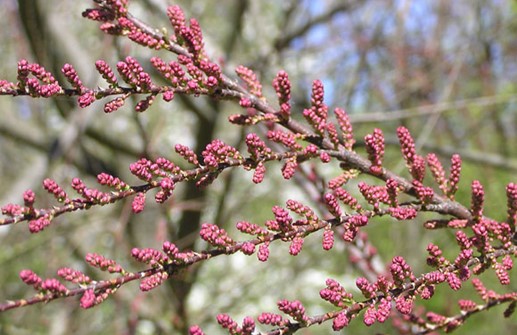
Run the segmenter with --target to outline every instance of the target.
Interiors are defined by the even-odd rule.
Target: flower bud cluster
[[[103,60],[97,60],[95,64],[97,70],[104,80],[112,87],[117,87],[118,85],[118,80],[110,66]]]
[[[272,209],[275,219],[274,221],[268,221],[266,224],[270,230],[283,232],[284,234],[293,231],[294,228],[292,224],[294,219],[290,216],[288,211],[283,208],[279,206],[274,206]]]
[[[472,215],[475,222],[479,222],[483,215],[484,197],[484,189],[480,182],[478,180],[474,180],[472,183],[471,210]]]
[[[190,19],[190,25],[187,26],[184,13],[179,6],[169,6],[167,9],[167,15],[174,30],[175,36],[171,37],[175,42],[182,46],[186,46],[188,50],[195,58],[200,59],[204,58],[204,46],[202,33],[198,22],[194,19]]]
[[[250,93],[259,98],[263,97],[262,96],[262,86],[255,73],[250,69],[244,66],[240,65],[235,70],[236,74],[245,82]],[[272,85],[275,87],[275,84]],[[277,93],[278,95],[278,90]]]
[[[26,60],[20,60],[18,63],[18,79],[17,88],[27,93],[33,97],[42,97],[46,98],[62,93],[63,89],[51,73],[46,71],[44,67],[35,63],[30,63]],[[31,74],[34,77],[30,77]]]
[[[291,93],[291,84],[289,80],[288,74],[284,71],[277,72],[278,73],[273,81],[273,87],[277,95],[280,108],[279,114],[285,119],[288,119],[290,116],[291,107],[290,103]]]
[[[169,258],[164,254],[158,250],[152,248],[148,248],[140,249],[135,247],[131,251],[131,256],[136,260],[143,263],[151,265],[153,267],[160,268],[164,266],[168,262]]]
[[[104,8],[91,8],[84,11],[83,10],[82,16],[89,19],[94,21],[105,22],[113,21],[115,18],[115,13],[111,10]]]
[[[236,163],[234,162],[241,163],[245,160],[244,159],[237,149],[231,146],[226,144],[222,141],[218,139],[216,139],[209,143],[206,147],[204,151],[202,152],[203,162],[206,166],[210,168],[215,169],[221,164],[226,164],[230,165]]]
[[[81,271],[72,269],[71,268],[63,267],[65,268],[61,268],[57,271],[57,275],[67,281],[78,284],[87,284],[91,282],[91,279]]]
[[[349,303],[353,301],[353,297],[351,293],[347,292],[338,282],[334,280],[329,278],[326,281],[327,288],[321,290],[320,293],[321,298],[329,302],[337,307],[344,308],[348,302]]]
[[[289,320],[284,320],[282,316],[278,314],[265,312],[260,314],[257,320],[262,324],[274,326],[281,326],[287,323],[288,321]]]
[[[424,186],[421,182],[416,179],[415,178],[412,182],[413,187],[415,191],[417,197],[422,203],[426,204],[432,202],[433,196],[434,196],[434,192],[432,188],[430,187]]]
[[[41,284],[43,280],[36,274],[31,270],[26,269],[21,271],[20,271],[19,275],[21,280],[26,284],[29,285],[33,286],[35,289],[39,290],[41,286]]]
[[[414,141],[408,129],[404,127],[399,127],[397,130],[397,134],[401,147],[402,153],[409,171],[415,181],[422,183],[425,175],[426,160],[421,156],[416,154]],[[439,166],[433,167],[434,171],[433,174],[438,173],[436,174],[440,175]],[[431,164],[436,163],[436,160],[431,159]]]
[[[81,298],[80,302],[80,306],[85,309],[86,309],[90,308],[94,306],[96,302],[96,297],[94,291],[91,289],[89,289],[85,291]]]
[[[353,128],[348,115],[345,110],[339,108],[335,108],[334,113],[342,133],[344,145],[345,149],[351,151],[355,142],[353,135]]]
[[[334,244],[334,231],[333,231],[331,226],[329,225],[327,226],[326,226],[323,234],[322,245],[323,249],[327,251],[332,249]]]
[[[139,286],[141,291],[146,292],[151,290],[159,286],[168,279],[168,273],[166,272],[158,272],[148,277],[143,278],[141,281]]]
[[[297,221],[295,225],[304,225],[308,224],[311,225],[317,223],[319,219],[311,208],[297,201],[292,199],[288,199],[286,202],[286,207],[291,211],[305,218],[301,221]]]
[[[325,205],[329,211],[334,217],[339,218],[342,214],[342,212],[338,202],[338,199],[334,194],[330,193],[326,193],[324,196]]]
[[[245,159],[237,149],[217,139],[209,143],[199,156],[191,149],[180,144],[175,147],[177,153],[194,166],[193,171],[184,171],[162,156],[154,161],[144,158],[130,165],[131,173],[147,184],[131,187],[117,177],[102,173],[97,176],[97,183],[114,188],[117,192],[106,193],[88,188],[80,178],[72,179],[72,188],[83,197],[72,200],[54,180],[46,179],[42,186],[64,205],[60,208],[40,210],[34,208],[35,193],[28,189],[23,195],[24,206],[10,204],[2,207],[2,211],[12,222],[29,221],[30,232],[42,231],[59,213],[108,203],[133,195],[132,209],[136,214],[144,209],[146,195],[149,189],[158,188],[154,199],[161,204],[171,197],[177,182],[199,178],[198,185],[210,184],[226,167],[240,166],[253,171],[253,183],[260,183],[264,179],[266,160],[283,160],[282,176],[290,180],[302,162],[317,157],[324,163],[340,159],[341,174],[326,184],[315,168],[307,172],[306,181],[317,187],[320,204],[326,205],[328,221],[319,219],[312,208],[294,200],[288,200],[286,208],[275,205],[272,209],[275,219],[266,221],[265,228],[245,221],[237,222],[237,230],[253,236],[254,240],[235,242],[222,227],[206,223],[201,226],[200,237],[216,249],[200,253],[190,252],[181,253],[176,245],[166,240],[161,251],[150,248],[132,248],[131,254],[137,261],[151,265],[150,269],[130,274],[114,261],[93,253],[87,254],[85,262],[102,270],[121,274],[116,280],[95,283],[82,272],[68,268],[58,269],[58,276],[79,286],[82,294],[81,307],[89,308],[101,302],[127,280],[139,279],[141,291],[148,291],[162,284],[178,268],[224,253],[241,252],[248,256],[256,252],[260,261],[268,260],[270,243],[279,240],[290,243],[289,254],[297,256],[301,251],[307,234],[323,229],[323,249],[330,250],[334,244],[334,228],[359,251],[349,258],[354,266],[363,261],[371,268],[375,248],[369,244],[366,233],[360,229],[374,217],[388,214],[399,220],[413,219],[422,210],[451,215],[452,219],[431,219],[424,224],[425,228],[454,228],[459,252],[453,261],[446,259],[438,246],[429,243],[427,263],[435,269],[417,279],[403,257],[394,257],[385,275],[378,273],[376,281],[358,277],[356,285],[367,300],[359,303],[335,280],[327,279],[326,288],[320,291],[321,298],[341,309],[315,318],[308,317],[300,301],[279,300],[278,308],[296,321],[292,322],[277,314],[263,313],[257,318],[260,323],[278,327],[303,327],[333,319],[333,329],[337,331],[346,326],[364,308],[364,322],[367,326],[388,320],[393,306],[411,322],[424,326],[427,322],[413,313],[415,297],[432,298],[436,285],[446,282],[452,290],[459,290],[465,281],[491,267],[502,285],[509,285],[514,254],[501,254],[514,247],[517,216],[517,185],[512,183],[506,187],[508,219],[504,223],[483,217],[484,191],[479,181],[473,181],[470,214],[454,201],[446,201],[423,183],[427,164],[437,185],[445,196],[452,200],[458,188],[461,166],[460,156],[452,155],[449,178],[435,153],[424,158],[416,154],[415,143],[408,129],[400,126],[397,130],[403,156],[412,178],[409,183],[383,167],[385,145],[383,132],[378,128],[364,138],[369,162],[353,151],[354,141],[350,119],[344,110],[335,108],[336,123],[328,122],[328,107],[324,102],[324,88],[321,81],[315,80],[312,85],[311,106],[303,114],[312,131],[291,118],[291,84],[286,71],[280,71],[272,82],[279,104],[279,110],[269,107],[262,93],[262,86],[253,71],[241,65],[235,72],[246,84],[247,90],[226,79],[219,66],[205,56],[203,36],[198,22],[194,19],[187,21],[179,6],[170,6],[166,12],[175,33],[169,38],[151,30],[127,13],[127,0],[96,1],[98,7],[83,12],[84,17],[102,22],[101,29],[112,34],[124,35],[136,43],[155,49],[163,48],[178,55],[177,60],[167,62],[158,57],[151,58],[150,63],[169,83],[161,88],[152,82],[150,75],[135,58],[127,57],[116,65],[118,77],[130,87],[121,87],[113,69],[103,60],[96,61],[97,70],[110,86],[107,90],[85,88],[72,64],[65,64],[61,70],[73,89],[63,89],[53,76],[41,66],[23,60],[18,63],[18,83],[0,82],[0,91],[39,97],[51,97],[64,94],[78,96],[80,107],[86,107],[102,97],[117,95],[103,107],[106,112],[112,112],[124,105],[126,99],[135,94],[147,95],[134,108],[141,113],[152,105],[159,93],[165,101],[171,101],[175,94],[207,95],[211,97],[237,100],[248,114],[231,117],[231,122],[249,125],[265,121],[268,139],[288,149],[282,153],[273,152],[255,133],[247,134],[245,141],[250,156]],[[59,296],[71,295],[69,290],[55,278],[42,279],[29,269],[19,273],[22,281],[44,294]],[[362,172],[387,181],[382,187],[358,182],[359,191],[373,210],[364,209],[342,185]],[[217,322],[232,334],[252,334],[255,330],[255,322],[247,316],[240,327],[228,314],[218,314]],[[452,331],[464,320],[447,317],[431,312],[426,315],[429,323]],[[487,289],[475,278],[472,283],[485,302],[508,298]],[[459,300],[459,305],[464,314],[481,309],[472,300]],[[419,201],[399,203],[400,192],[416,197]],[[189,333],[199,335],[204,334],[199,327],[191,327]],[[343,213],[342,204],[354,210],[352,214]],[[302,217],[294,220],[292,212]]]
[[[121,77],[126,83],[139,90],[144,92],[150,90],[154,85],[151,80],[150,74],[146,73],[140,63],[134,58],[129,56],[123,61],[119,61],[116,66],[117,70],[121,76]]]
[[[399,286],[403,284],[405,280],[414,281],[415,277],[410,266],[406,262],[404,258],[400,256],[393,257],[393,259],[389,269],[395,284],[395,285]]]
[[[443,167],[436,154],[432,153],[429,153],[426,158],[427,164],[434,179],[443,194],[447,194],[448,186],[448,181],[445,176],[445,171]]]
[[[384,136],[382,132],[379,128],[375,128],[373,134],[369,134],[365,136],[365,140],[366,148],[368,154],[368,158],[372,164],[369,170],[374,174],[378,174],[382,173],[382,162],[384,155],[385,149],[384,140]]]
[[[85,261],[90,265],[94,267],[98,268],[103,271],[107,271],[110,273],[125,273],[125,271],[115,260],[108,259],[101,255],[94,253],[88,253],[85,258]]]
[[[282,176],[287,180],[291,179],[294,175],[298,167],[298,163],[296,157],[292,157],[292,158],[287,159],[281,170],[282,170]]]
[[[131,173],[143,181],[150,183],[156,178],[162,178],[157,183],[160,189],[155,196],[156,202],[161,203],[165,202],[172,194],[175,187],[175,183],[174,176],[181,174],[181,169],[173,163],[167,159],[159,156],[154,162],[147,159],[143,158],[131,164],[130,169]],[[145,201],[145,194],[142,192],[138,192],[133,202],[133,212],[138,213],[143,210]]]
[[[47,215],[45,215],[33,220],[29,220],[29,231],[32,233],[37,233],[41,231],[50,225],[51,223],[50,217]]]
[[[49,293],[59,295],[63,295],[67,293],[68,289],[60,282],[57,279],[53,278],[46,279],[44,280],[37,275],[31,270],[26,269],[19,272],[20,279],[26,284],[34,287],[38,291],[44,293]]]
[[[266,241],[266,242],[260,245],[259,248],[257,256],[258,260],[262,262],[266,262],[269,257],[269,241]]]
[[[373,206],[375,210],[379,209],[380,203],[389,204],[391,199],[389,195],[385,186],[379,186],[369,185],[364,182],[360,182],[358,185],[359,190],[365,199]]]
[[[346,221],[343,226],[345,231],[342,236],[343,240],[347,242],[351,242],[355,240],[356,237],[359,232],[359,228],[365,226],[368,222],[368,218],[366,215],[356,214],[354,215],[348,216]]]
[[[270,130],[267,134],[267,138],[271,141],[282,144],[283,145],[289,149],[294,152],[299,152],[303,150],[303,148],[297,141],[297,137],[293,133],[280,130]]]
[[[347,205],[354,210],[358,212],[362,211],[362,206],[358,203],[357,199],[352,196],[349,192],[342,188],[336,187],[338,188],[333,189],[333,193],[343,204]]]
[[[327,127],[328,107],[324,102],[324,88],[323,83],[319,80],[315,80],[312,85],[311,104],[312,105],[310,109],[305,109],[303,112],[304,117],[305,117],[309,124],[319,135],[323,135]]]
[[[511,231],[515,232],[516,231],[517,219],[517,183],[509,183],[506,188],[507,200],[507,210],[508,216],[507,221],[510,226]]]
[[[101,303],[117,290],[113,288],[106,288],[98,290],[91,289],[87,289],[83,294],[80,301],[80,306],[85,309],[91,308]]]
[[[119,17],[117,26],[106,26],[106,28],[111,30],[116,29],[114,30],[118,33],[120,30],[120,34],[124,34],[126,36],[131,40],[143,46],[153,49],[158,50],[164,47],[166,43],[162,38],[158,38],[142,30],[135,25],[132,20],[131,20],[126,17]]]
[[[303,323],[307,322],[308,318],[308,317],[305,313],[305,309],[301,302],[297,300],[293,301],[283,300],[281,300],[276,303],[279,309],[279,310],[287,314],[293,318],[295,320],[303,324]]]
[[[115,188],[116,190],[121,191],[129,189],[129,186],[124,182],[117,177],[115,177],[107,173],[101,173],[97,175],[97,182],[101,185],[103,185]]]
[[[9,203],[3,206],[2,206],[1,210],[2,214],[10,217],[14,217],[22,214],[27,211],[26,210],[24,207],[16,204]]]
[[[225,230],[213,224],[204,223],[201,227],[200,233],[200,237],[211,245],[215,247],[224,249],[232,246],[236,243],[230,238]]]
[[[74,67],[70,64],[66,63],[62,68],[62,71],[67,80],[80,94],[84,92],[85,88],[82,82],[79,78],[78,74]]]
[[[256,236],[258,237],[267,235],[268,231],[260,226],[246,221],[240,221],[236,223],[236,228],[243,233]]]
[[[451,161],[450,174],[448,182],[449,186],[447,191],[447,195],[450,199],[454,199],[454,195],[458,189],[459,182],[460,178],[462,162],[461,157],[456,154],[451,157]]]
[[[72,188],[79,194],[83,197],[83,199],[89,202],[96,204],[108,204],[111,200],[109,193],[102,192],[96,189],[88,188],[80,178],[73,178],[71,184]]]
[[[132,204],[132,209],[133,213],[137,214],[143,211],[145,207],[145,204],[146,194],[142,192],[138,192],[133,199]]]
[[[267,158],[272,152],[272,151],[258,135],[254,133],[249,133],[251,134],[246,135],[245,142],[247,146],[247,150],[253,160],[257,161],[263,158]]]

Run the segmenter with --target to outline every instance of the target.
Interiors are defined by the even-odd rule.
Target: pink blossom
[[[105,185],[116,188],[118,190],[122,190],[126,188],[128,186],[123,181],[118,178],[106,173],[101,173],[97,175],[97,182],[102,185]]]

